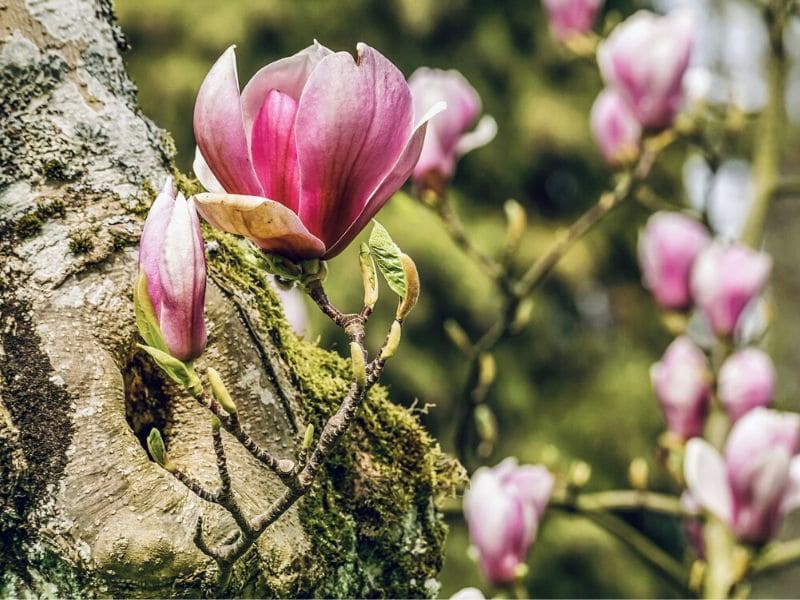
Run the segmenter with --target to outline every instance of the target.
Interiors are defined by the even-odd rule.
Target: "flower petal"
[[[325,258],[330,258],[340,253],[365,226],[410,176],[420,155],[425,138],[427,122],[435,115],[446,108],[445,103],[438,103],[427,112],[417,125],[407,144],[395,165],[372,193],[362,211],[354,221],[333,244],[329,244]]]
[[[294,212],[298,212],[300,188],[300,178],[295,135],[295,118],[298,104],[292,97],[277,90],[271,90],[267,94],[262,107],[253,125],[252,134],[252,154],[256,172],[266,196],[285,205]]]
[[[175,201],[176,193],[172,177],[167,177],[164,186],[151,207],[144,225],[140,241],[139,256],[139,268],[144,270],[147,281],[149,298],[158,319],[161,302],[162,288],[160,270],[160,261],[167,228],[169,224]]]
[[[490,115],[483,115],[473,130],[462,135],[456,145],[456,150],[459,155],[464,155],[491,142],[496,136],[498,129],[497,121]]]
[[[204,302],[206,282],[206,271],[204,246],[194,205],[189,202],[179,193],[175,201],[170,220],[166,228],[165,241],[160,262],[163,291],[159,321],[163,336],[172,356],[184,360],[190,360],[200,355],[205,347],[207,336],[204,318]]]
[[[225,193],[224,189],[210,169],[199,148],[196,145],[195,152],[195,157],[193,163],[193,171],[198,180],[208,192],[217,193]]]
[[[789,482],[781,504],[780,510],[781,514],[787,514],[800,506],[800,454],[792,458],[789,469]]]
[[[413,128],[413,111],[411,95],[402,73],[380,53],[364,44],[358,44],[358,62],[347,52],[334,53],[321,60],[310,76],[301,96],[296,121],[297,143],[302,185],[302,198],[299,215],[310,231],[329,244],[338,240],[364,209],[374,191],[391,171],[406,148]]]
[[[283,93],[298,101],[310,74],[321,60],[334,52],[314,40],[313,44],[292,56],[278,60],[260,69],[245,86],[241,95],[241,103],[245,129],[249,141],[252,131],[252,127],[269,91],[278,90]]]
[[[733,502],[730,488],[727,481],[725,464],[717,450],[707,442],[699,438],[693,438],[687,443],[684,461],[684,474],[689,492],[697,502],[724,522],[730,525],[732,518],[732,506]]]
[[[321,257],[325,251],[324,243],[308,231],[296,214],[283,205],[267,198],[243,195],[206,193],[194,196],[197,209],[206,221],[217,228],[246,237],[268,252],[273,252],[290,258],[299,259]]]
[[[196,142],[205,160],[218,181],[228,193],[259,195],[263,192],[254,172],[242,116],[234,46],[230,46],[212,67],[202,84],[196,100],[193,120]]]

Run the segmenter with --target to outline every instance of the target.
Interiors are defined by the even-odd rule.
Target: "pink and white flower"
[[[770,404],[774,390],[776,374],[772,361],[766,353],[756,348],[747,348],[732,355],[724,362],[719,371],[718,377],[717,394],[732,421],[736,421],[749,411],[759,407],[765,407]]]

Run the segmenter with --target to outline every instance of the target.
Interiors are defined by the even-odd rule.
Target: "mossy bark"
[[[195,548],[192,537],[197,516],[203,513],[209,539],[220,540],[232,530],[231,518],[197,498],[149,459],[142,442],[153,425],[162,430],[173,462],[212,487],[216,476],[207,413],[167,382],[137,348],[130,289],[136,272],[136,246],[144,213],[171,166],[172,145],[168,137],[141,114],[120,56],[125,43],[105,0],[10,0],[0,5],[0,527],[0,594],[13,596],[25,593],[88,596],[199,596],[211,593],[215,565]],[[434,502],[461,475],[457,465],[445,457],[409,412],[390,403],[383,388],[374,388],[355,426],[320,476],[312,491],[268,530],[237,567],[226,594],[252,596],[435,596],[445,528]],[[210,344],[198,367],[215,366],[230,384],[250,434],[276,454],[291,458],[307,422],[321,426],[346,392],[349,368],[341,357],[297,339],[286,325],[280,305],[266,283],[258,254],[238,240],[207,230],[211,276],[207,304]],[[236,491],[250,515],[264,510],[282,484],[226,436]],[[179,178],[187,193],[193,183]]]

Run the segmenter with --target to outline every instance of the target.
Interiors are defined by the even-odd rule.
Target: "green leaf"
[[[406,275],[401,258],[402,253],[385,228],[376,221],[373,221],[374,225],[369,240],[369,247],[376,263],[392,291],[402,298],[406,297],[407,285]]]
[[[144,271],[140,271],[134,289],[134,304],[136,323],[141,336],[148,345],[165,352],[168,350],[159,327],[149,295],[146,277]]]
[[[140,344],[138,346],[147,352],[161,369],[174,381],[193,394],[196,394],[202,391],[202,385],[194,369],[180,360],[157,348]]]
[[[147,446],[150,453],[155,462],[162,466],[166,463],[166,453],[162,437],[158,429],[156,428],[152,428],[147,438]]]

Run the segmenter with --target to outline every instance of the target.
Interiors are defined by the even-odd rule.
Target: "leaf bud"
[[[234,414],[237,412],[237,408],[228,391],[219,373],[216,369],[209,367],[207,371],[207,377],[212,390],[213,396],[223,409],[230,414]]]

